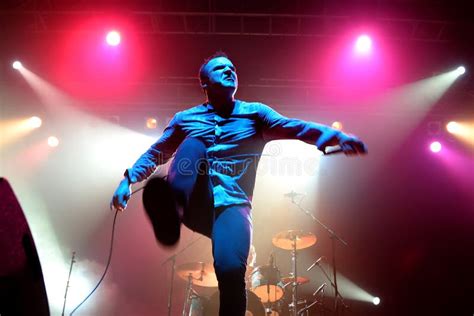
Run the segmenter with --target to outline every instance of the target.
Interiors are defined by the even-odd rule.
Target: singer
[[[144,207],[153,227],[156,239],[163,245],[172,246],[179,240],[181,222],[193,230],[212,238],[214,265],[220,289],[220,316],[244,316],[246,311],[245,271],[252,233],[251,204],[258,162],[266,142],[278,139],[298,139],[314,145],[324,153],[327,146],[338,146],[347,155],[365,154],[367,150],[365,145],[360,139],[324,125],[283,116],[268,106],[257,102],[246,102],[234,98],[238,85],[236,68],[226,54],[219,52],[206,59],[199,69],[200,84],[206,97],[205,102],[176,114],[164,131],[162,136],[126,171],[112,198],[111,207],[121,211],[125,209],[131,193],[131,185],[144,180],[151,176],[158,166],[175,156],[166,179],[152,178],[147,182],[143,194]]]

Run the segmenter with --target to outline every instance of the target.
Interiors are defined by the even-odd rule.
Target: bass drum
[[[276,267],[270,265],[266,265],[257,267],[252,271],[250,279],[251,283],[251,291],[259,297],[263,303],[276,302],[282,298],[284,294],[284,286],[281,281],[281,277],[280,272]]]
[[[265,316],[265,309],[259,298],[253,293],[247,290],[247,310],[245,316]],[[208,304],[204,307],[204,316],[219,316],[219,290],[210,297]]]

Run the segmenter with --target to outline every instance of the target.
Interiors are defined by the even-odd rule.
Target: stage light
[[[461,130],[461,125],[459,123],[452,121],[450,121],[446,126],[447,131],[452,134],[458,134]]]
[[[381,300],[380,299],[379,297],[374,297],[372,301],[374,305],[379,305]]]
[[[441,143],[439,141],[435,141],[430,144],[430,149],[433,153],[437,153],[441,151],[442,147]]]
[[[372,42],[371,38],[367,35],[361,35],[357,38],[355,46],[355,51],[359,54],[365,54],[363,55],[370,53],[372,46]]]
[[[39,117],[35,116],[29,118],[27,122],[28,126],[33,129],[41,127],[42,123],[42,121]]]
[[[336,122],[333,122],[331,126],[333,126],[331,127],[338,130],[342,130],[343,128],[342,123],[338,121],[334,121]]]
[[[50,136],[50,138],[49,136],[47,142],[50,147],[57,147],[59,144],[59,140],[58,138],[54,136]]]
[[[119,43],[120,45],[121,38],[120,33],[114,30],[107,33],[106,40],[107,43],[112,46],[117,46]]]
[[[156,129],[157,127],[157,121],[156,119],[152,117],[148,117],[146,121],[146,127],[149,129]]]
[[[21,62],[19,61],[15,61],[12,63],[12,67],[17,70],[19,70],[23,67]]]
[[[460,66],[456,69],[456,73],[459,75],[461,75],[465,73],[466,72],[466,68],[464,66]]]
[[[472,146],[474,145],[474,122],[470,122],[464,121],[462,122],[450,121],[446,126],[447,131],[452,134],[456,136],[458,139],[463,141]]]

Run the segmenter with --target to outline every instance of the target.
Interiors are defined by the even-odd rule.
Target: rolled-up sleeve
[[[330,146],[337,145],[341,132],[328,126],[312,122],[286,117],[280,114],[268,106],[263,104],[259,104],[259,114],[263,127],[262,129],[264,138],[267,141],[279,139],[297,139],[317,146],[319,150],[324,151],[326,146]]]
[[[153,174],[157,166],[166,163],[172,156],[184,138],[183,133],[180,127],[180,113],[177,113],[169,123],[165,129],[161,137],[136,161],[132,167],[127,169],[124,174],[128,178],[131,183],[141,182]]]

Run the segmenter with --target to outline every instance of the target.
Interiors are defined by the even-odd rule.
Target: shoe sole
[[[181,225],[172,191],[167,181],[162,178],[155,177],[149,180],[146,185],[142,196],[144,208],[154,230],[155,237],[159,243],[165,246],[174,246],[180,238],[180,231]]]

